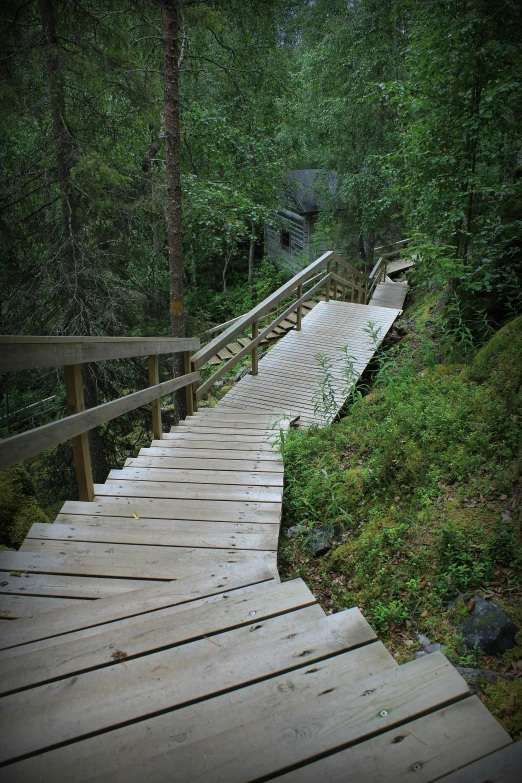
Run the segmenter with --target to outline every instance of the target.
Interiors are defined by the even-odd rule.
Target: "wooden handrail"
[[[163,354],[197,350],[201,344],[198,338],[129,337],[80,337],[76,336],[66,337],[42,336],[0,336],[0,372],[9,372],[30,369],[38,369],[106,360]]]
[[[199,379],[199,373],[195,372],[164,382],[69,416],[31,430],[0,441],[0,470],[8,467],[92,429],[140,406],[151,402],[176,390],[192,384]]]
[[[2,336],[0,340],[0,370],[4,372],[49,367],[64,366],[66,392],[69,416],[0,441],[0,469],[4,469],[70,439],[72,443],[80,500],[93,501],[94,489],[87,431],[145,404],[153,403],[153,435],[157,440],[162,435],[160,398],[178,389],[187,388],[187,409],[190,414],[193,410],[193,392],[200,372],[191,372],[190,350],[200,348],[199,338],[130,338]],[[148,356],[150,387],[86,410],[85,411],[81,367],[82,363],[131,357]],[[158,354],[183,352],[185,373],[181,376],[159,384]]]
[[[327,302],[331,295],[337,300],[337,284],[342,285],[342,298],[345,302],[347,289],[351,290],[351,301],[367,304],[383,275],[385,264],[381,257],[369,275],[356,269],[335,251],[328,251],[247,313],[221,325],[229,327],[212,340],[192,357],[192,369],[199,369],[248,328],[252,325],[252,335],[247,343],[207,379],[194,393],[196,400],[208,392],[212,385],[248,353],[252,353],[253,375],[258,373],[257,350],[260,342],[264,339],[283,321],[292,313],[297,312],[296,326],[299,331],[301,324],[301,308],[304,302],[325,284]],[[292,301],[281,314],[277,306],[277,317],[259,333],[260,321],[270,317],[270,310],[293,295],[297,291],[297,299]],[[320,278],[310,290],[303,294],[303,286],[307,285]],[[325,265],[327,272],[316,273],[318,269],[324,269]],[[345,271],[345,276],[341,275],[341,270]],[[334,285],[330,291],[330,282]]]
[[[296,275],[289,281],[247,313],[242,316],[222,333],[212,340],[192,357],[193,367],[197,370],[255,321],[270,310],[275,305],[285,299],[296,289],[298,285],[306,281],[334,255],[334,251],[327,251],[318,259]]]
[[[206,393],[214,383],[245,355],[251,352],[253,348],[257,347],[262,340],[282,321],[304,303],[308,297],[317,291],[331,278],[329,274],[324,277],[311,289],[299,299],[295,301],[253,339],[244,347],[221,367],[197,389],[196,396],[198,399]]]

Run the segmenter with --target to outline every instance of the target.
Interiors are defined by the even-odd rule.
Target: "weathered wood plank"
[[[476,758],[477,753],[489,754],[510,742],[509,736],[476,697],[472,697],[410,722],[403,726],[322,759],[303,766],[278,778],[283,783],[345,783],[348,769],[352,780],[367,783],[401,783],[411,777],[420,783],[427,783],[434,780],[449,780],[444,775],[453,770],[456,765],[463,765]],[[482,779],[478,769],[474,774],[470,769],[471,775],[467,777],[459,777],[460,772],[449,776],[450,783],[476,783],[487,780],[495,783],[499,778],[486,773]],[[520,750],[518,772],[522,767],[522,754]],[[490,763],[488,771],[496,769]],[[512,777],[512,783],[520,779]],[[510,745],[503,753],[514,747]]]
[[[27,535],[28,539],[108,543],[184,547],[255,550],[277,550],[278,540],[278,529],[272,524],[239,524],[227,522],[198,522],[182,520],[137,520],[131,518],[58,515],[55,524],[34,524]]]
[[[261,522],[279,524],[281,514],[281,504],[237,501],[217,501],[210,503],[204,500],[192,500],[181,498],[175,501],[153,498],[118,498],[106,497],[101,501],[86,504],[79,501],[66,501],[61,510],[61,513],[103,516],[122,516],[127,517],[137,515],[139,519],[152,518],[231,522]]]
[[[461,769],[441,778],[441,783],[480,783],[520,783],[522,764],[522,742],[518,741]],[[481,746],[479,752],[483,752]]]
[[[187,483],[148,481],[118,480],[94,485],[95,495],[99,498],[107,497],[134,498],[158,498],[227,501],[248,501],[278,503],[282,502],[282,487],[274,487],[254,485],[244,485]]]
[[[198,449],[211,449],[223,451],[228,450],[237,450],[263,452],[272,452],[272,445],[269,441],[255,440],[251,438],[238,436],[230,436],[225,440],[221,437],[217,436],[195,435],[178,436],[171,433],[165,433],[165,437],[158,441],[153,440],[151,444],[151,448],[162,448],[169,449],[183,448]],[[166,437],[168,435],[172,437]]]
[[[5,768],[7,783],[32,780],[38,772],[38,783],[55,783],[57,779],[66,780],[74,778],[75,783],[83,783],[95,779],[107,779],[114,774],[121,780],[124,775],[128,775],[127,780],[146,779],[149,771],[157,764],[157,771],[152,774],[158,781],[162,772],[166,767],[175,736],[177,748],[181,745],[188,753],[191,745],[221,730],[229,730],[250,720],[252,716],[261,718],[276,714],[290,702],[295,705],[300,704],[307,710],[311,694],[320,694],[341,676],[346,680],[358,677],[364,679],[379,671],[396,668],[396,663],[379,641],[361,648],[322,660],[320,664],[303,665],[293,671],[264,680],[232,692],[90,738]]]
[[[217,566],[228,563],[247,563],[252,560],[261,559],[269,565],[275,565],[276,553],[267,552],[200,548],[195,549],[168,547],[141,547],[129,545],[79,544],[72,542],[39,541],[35,547],[33,539],[27,539],[24,550],[16,552],[0,552],[0,571],[25,571],[38,573],[127,578],[136,579],[136,588],[140,587],[139,580],[165,580],[188,578],[208,568],[210,564]]]
[[[243,685],[250,681],[254,672],[257,679],[297,668],[302,664],[303,651],[309,663],[373,639],[374,635],[358,611],[352,609],[349,623],[347,611],[304,626],[300,612],[310,612],[303,609],[255,624],[260,627],[253,633],[250,625],[221,634],[217,644],[204,639],[63,680],[61,687],[43,685],[4,697],[0,705],[0,715],[4,717],[2,746],[0,750],[0,761],[10,760],[133,720]],[[54,698],[49,699],[50,689]]]
[[[252,562],[240,564],[227,563],[222,567],[211,564],[192,577],[169,582],[134,582],[140,589],[128,590],[124,593],[102,598],[94,602],[83,602],[82,606],[73,609],[50,612],[44,617],[35,617],[29,622],[20,621],[15,624],[8,624],[0,636],[0,644],[3,649],[20,645],[109,623],[143,614],[174,605],[186,605],[193,601],[250,585],[260,584],[273,578],[274,572],[261,560],[253,560]],[[30,574],[31,579],[38,579],[40,575]]]
[[[31,618],[36,615],[53,610],[65,608],[72,605],[77,606],[84,603],[80,599],[65,598],[3,594],[0,597],[0,619],[9,620],[13,620],[21,618]],[[0,629],[0,637],[3,633]]]
[[[465,682],[442,654],[436,653],[391,670],[379,671],[365,680],[355,677],[348,682],[337,679],[327,699],[320,693],[311,693],[307,709],[303,709],[303,704],[293,704],[291,695],[286,707],[260,719],[253,714],[250,721],[192,743],[186,748],[173,748],[167,761],[185,783],[196,780],[206,783],[237,783],[262,779],[295,764],[301,764],[333,749],[362,741],[364,737],[416,718],[430,708],[435,709],[465,696],[469,691]],[[202,770],[200,763],[204,753],[208,761]],[[156,766],[156,773],[161,778],[165,771]]]
[[[126,460],[124,468],[147,468],[165,470],[184,470],[195,473],[204,472],[217,472],[221,473],[232,472],[256,474],[263,473],[281,475],[285,471],[282,462],[273,460],[230,459],[228,454],[219,458],[207,458],[199,459],[186,457],[178,458],[176,453],[169,452],[169,456],[148,456],[143,453],[149,450],[143,449],[140,456]]]
[[[140,482],[145,481],[178,482],[213,484],[217,483],[231,485],[251,485],[281,487],[283,483],[283,477],[281,472],[260,472],[253,469],[237,470],[199,470],[163,469],[148,467],[125,467],[121,470],[111,470],[107,479],[112,483],[121,480]]]
[[[46,596],[85,599],[103,599],[115,596],[120,597],[123,593],[161,584],[156,580],[142,580],[119,578],[107,578],[67,575],[60,573],[29,573],[21,571],[19,576],[3,573],[0,588],[0,594]],[[18,568],[13,572],[18,574]]]
[[[73,633],[0,653],[0,693],[4,694],[113,664],[118,658],[114,656],[115,649],[126,651],[125,662],[157,651],[230,631],[246,625],[252,626],[252,616],[255,615],[256,623],[315,604],[315,598],[301,579],[279,584],[273,582],[224,593],[208,604],[193,605],[161,609],[129,620],[98,627],[95,633],[87,635]]]
[[[196,459],[200,460],[207,459],[219,460],[222,464],[224,469],[226,462],[231,461],[263,461],[270,467],[266,468],[273,471],[274,465],[281,464],[281,458],[279,454],[271,450],[263,451],[259,450],[255,451],[251,451],[244,449],[218,449],[215,444],[210,448],[187,448],[179,446],[175,448],[163,448],[164,440],[154,442],[161,443],[162,447],[154,446],[150,448],[144,448],[139,451],[140,456],[170,457],[175,457],[181,459]]]
[[[111,359],[117,359],[168,353],[176,353],[188,350],[197,350],[201,344],[198,338],[114,337],[80,337],[26,336],[0,336],[0,372],[9,372],[21,370],[94,362]]]

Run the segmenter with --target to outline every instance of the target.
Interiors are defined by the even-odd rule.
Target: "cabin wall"
[[[310,217],[301,215],[287,210],[279,210],[272,224],[267,224],[265,228],[265,255],[279,267],[293,274],[307,266],[311,259],[310,236]]]

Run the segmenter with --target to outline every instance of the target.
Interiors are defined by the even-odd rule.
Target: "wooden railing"
[[[200,348],[200,340],[191,338],[40,337],[1,336],[0,341],[0,372],[4,373],[13,371],[64,366],[66,393],[69,416],[0,441],[0,469],[6,468],[70,439],[72,443],[80,500],[91,500],[94,496],[94,490],[87,431],[145,404],[152,403],[152,420],[154,439],[162,439],[162,431],[160,398],[180,388],[186,388],[187,412],[193,413],[193,388],[199,378],[199,372],[191,369],[190,351]],[[81,369],[83,363],[134,357],[148,357],[149,387],[101,405],[85,410]],[[185,375],[160,383],[158,355],[184,352]]]
[[[197,371],[231,342],[250,331],[246,338],[244,347],[222,365],[198,387],[193,389],[194,405],[210,389],[213,384],[241,359],[249,353],[252,357],[252,375],[258,375],[258,346],[279,324],[295,312],[296,316],[296,330],[301,330],[302,310],[303,303],[324,288],[326,301],[340,297],[342,301],[347,301],[368,304],[377,284],[384,279],[386,271],[386,262],[380,258],[369,275],[357,270],[334,251],[328,251],[248,312],[226,323],[214,328],[214,331],[227,327],[200,350],[192,356],[192,370]]]

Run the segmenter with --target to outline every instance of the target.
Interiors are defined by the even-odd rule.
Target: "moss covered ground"
[[[280,548],[280,567],[283,578],[302,576],[329,613],[357,605],[399,662],[408,661],[419,647],[417,632],[443,644],[447,656],[456,664],[496,670],[516,676],[522,673],[522,643],[502,657],[485,656],[478,650],[467,650],[453,622],[447,605],[461,592],[472,592],[495,601],[522,629],[522,547],[521,542],[522,466],[522,316],[507,324],[477,351],[471,333],[431,313],[429,299],[414,305],[403,322],[404,335],[379,353],[366,389],[358,390],[335,423],[322,429],[291,430],[284,443],[285,477],[283,526],[301,525],[301,533],[289,539],[283,529]],[[520,691],[520,682],[503,681],[487,688],[483,697],[514,736],[522,732],[522,694],[511,698],[511,694]],[[329,554],[314,559],[307,548],[311,530],[317,525],[340,526],[341,532]]]
[[[17,548],[24,540],[29,530],[34,523],[45,523],[51,521],[38,505],[35,496],[34,488],[29,475],[22,465],[17,465],[0,472],[0,542],[4,547]]]

